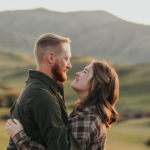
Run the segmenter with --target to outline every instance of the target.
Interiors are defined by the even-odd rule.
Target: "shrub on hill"
[[[19,95],[19,92],[14,91],[10,91],[8,92],[4,92],[6,93],[2,96],[0,96],[0,107],[11,107],[13,104],[17,99]]]
[[[1,117],[2,120],[5,120],[10,119],[10,113],[4,113]]]
[[[150,138],[149,138],[146,143],[147,143],[148,146],[150,146]]]

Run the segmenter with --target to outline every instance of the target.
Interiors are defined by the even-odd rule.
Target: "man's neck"
[[[47,69],[43,67],[37,66],[36,71],[42,72],[43,73],[50,77],[50,78],[54,80],[53,77],[53,75],[50,69]]]

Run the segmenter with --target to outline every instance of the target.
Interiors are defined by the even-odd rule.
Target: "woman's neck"
[[[88,92],[86,92],[80,91],[82,92],[77,92],[78,96],[80,101],[84,101],[87,96],[88,96]]]

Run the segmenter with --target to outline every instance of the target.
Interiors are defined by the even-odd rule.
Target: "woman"
[[[71,87],[77,92],[79,99],[77,103],[75,104],[73,112],[70,115],[68,119],[68,124],[66,127],[67,131],[73,135],[79,142],[84,150],[94,150],[98,149],[103,150],[105,149],[106,141],[106,128],[108,128],[114,123],[118,120],[118,114],[114,107],[119,95],[119,83],[118,76],[115,70],[105,62],[94,61],[88,66],[84,68],[84,70],[76,73],[77,76],[75,80],[71,83]],[[37,143],[30,138],[32,137],[27,136],[22,126],[18,120],[14,120],[15,124],[9,120],[7,123],[6,129],[9,128],[8,133],[13,139],[18,149],[18,150],[27,149],[34,149],[34,144],[37,145]],[[38,144],[38,149],[43,150],[47,150],[40,144]],[[25,142],[28,142],[29,147],[25,147]]]

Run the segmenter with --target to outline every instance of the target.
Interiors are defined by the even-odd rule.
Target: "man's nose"
[[[72,67],[70,60],[69,60],[67,64],[67,68],[69,69],[73,68]]]

